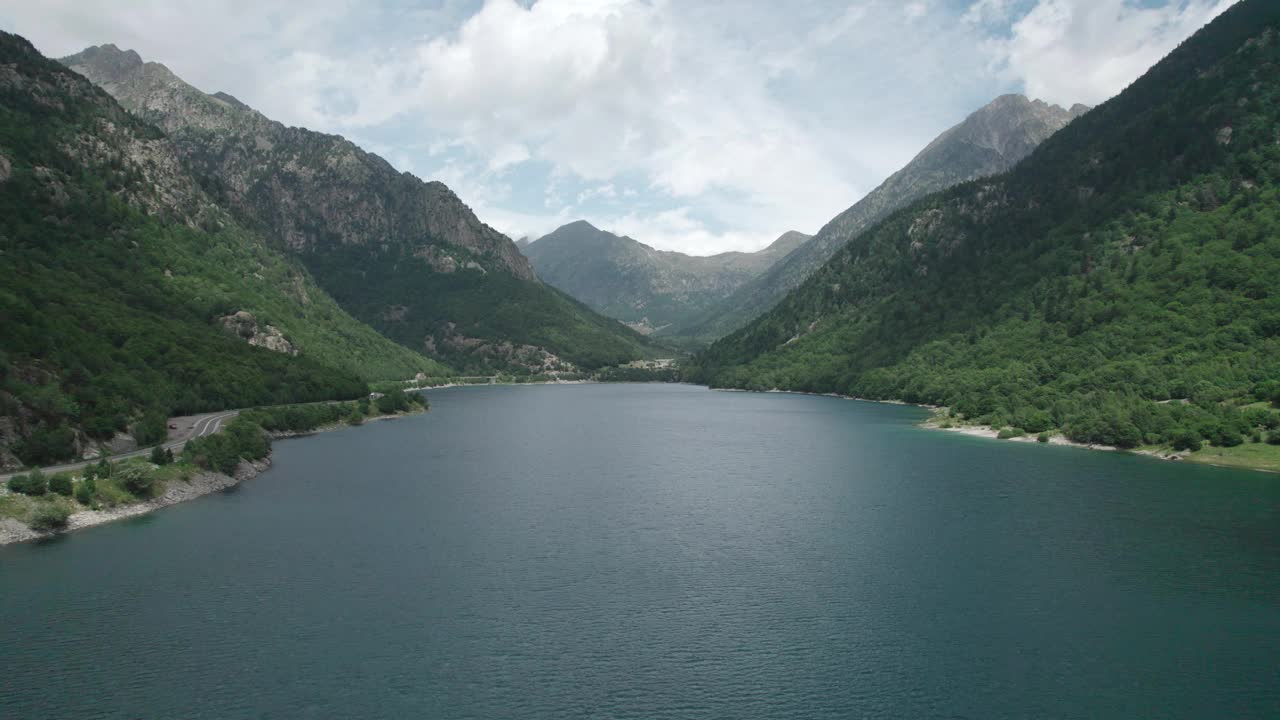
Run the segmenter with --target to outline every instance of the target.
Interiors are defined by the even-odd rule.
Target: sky
[[[108,42],[160,63],[205,92],[226,91],[278,121],[345,136],[406,172],[448,184],[484,221],[510,236],[535,238],[577,218],[657,247],[695,254],[760,249],[789,229],[812,233],[907,162],[935,136],[1003,93],[1016,92],[1061,105],[1098,104],[1114,95],[1235,0],[935,0],[832,2],[809,0],[422,0],[221,0],[0,0],[0,28],[28,37],[47,56],[60,57]]]

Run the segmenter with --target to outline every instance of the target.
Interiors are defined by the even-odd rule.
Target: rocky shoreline
[[[162,494],[147,501],[100,510],[83,510],[69,516],[66,528],[44,532],[34,530],[19,521],[11,519],[0,520],[0,545],[51,538],[62,534],[122,519],[143,515],[159,509],[225,490],[256,477],[270,467],[272,459],[268,457],[254,462],[242,461],[233,475],[204,471],[196,472],[186,481],[178,480],[169,482]]]
[[[1004,441],[1055,445],[1105,451],[1121,451],[1121,449],[1113,446],[1097,444],[1080,443],[1071,440],[1061,433],[1054,433],[1046,443],[1039,443],[1038,434],[1027,434],[1016,437],[1001,439]],[[975,437],[980,437],[992,439],[999,439],[1000,429],[985,425],[956,425],[948,427],[939,424],[936,419],[922,423],[920,427],[958,433]]]
[[[241,462],[232,476],[200,469],[185,480],[170,481],[162,494],[149,500],[101,510],[82,510],[71,515],[65,527],[54,531],[36,531],[19,521],[9,518],[0,519],[0,546],[51,538],[78,530],[118,520],[143,515],[173,505],[225,490],[258,476],[271,466],[273,456],[269,455],[261,460]],[[307,436],[350,426],[338,423],[303,432],[273,432],[268,434],[274,439]],[[417,413],[398,413],[367,418],[365,422],[394,419]]]

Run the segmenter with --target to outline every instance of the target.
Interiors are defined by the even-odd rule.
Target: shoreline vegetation
[[[425,412],[430,406],[423,395],[395,390],[350,401],[246,409],[220,432],[190,440],[178,456],[157,446],[149,458],[138,457],[112,462],[107,458],[83,468],[46,475],[36,468],[25,475],[14,475],[0,491],[0,545],[52,538],[73,531],[139,515],[227,489],[255,477],[271,466],[272,440],[312,434]]]
[[[383,384],[378,391],[358,400],[276,406],[245,410],[219,433],[190,440],[179,457],[156,447],[150,458],[134,458],[113,462],[106,458],[85,468],[45,476],[39,469],[12,477],[5,488],[0,488],[0,545],[52,538],[68,532],[140,515],[232,487],[255,477],[271,466],[271,440],[303,436],[424,412],[430,406],[419,390],[495,385],[573,385],[615,382],[679,382],[677,370],[665,368],[656,372],[652,368],[620,376],[514,376],[427,378]],[[917,426],[975,437],[1116,452],[1127,452],[1160,460],[1191,462],[1226,468],[1280,473],[1280,429],[1256,433],[1237,446],[1201,445],[1195,448],[1166,445],[1145,445],[1129,448],[1073,441],[1057,428],[1032,434],[1021,429],[969,422],[946,407],[896,400],[877,400],[838,394],[775,389],[761,391],[706,386],[714,391],[782,393],[922,408],[933,414]]]
[[[1015,427],[996,427],[986,424],[968,422],[952,414],[949,408],[933,405],[896,400],[878,400],[831,393],[822,393],[777,389],[757,391],[739,388],[712,388],[721,392],[755,392],[805,395],[871,403],[917,407],[932,411],[931,417],[917,424],[920,428],[958,433],[973,437],[1060,446],[1110,452],[1125,452],[1165,461],[1182,461],[1224,468],[1250,470],[1280,475],[1280,429],[1272,427],[1268,435],[1260,429],[1238,445],[1224,446],[1200,443],[1198,447],[1179,448],[1170,443],[1139,445],[1128,449],[1112,445],[1074,441],[1057,428],[1033,434]]]
[[[967,422],[950,414],[948,408],[932,408],[934,415],[919,425],[923,428],[947,431],[982,438],[1072,447],[1111,452],[1126,452],[1165,461],[1188,462],[1225,468],[1251,470],[1275,474],[1280,473],[1280,430],[1273,428],[1267,434],[1260,429],[1236,445],[1216,445],[1206,442],[1190,444],[1180,447],[1174,443],[1151,443],[1129,447],[1074,441],[1059,429],[1050,429],[1035,434],[1016,427],[997,427],[985,424]]]
[[[934,415],[918,424],[921,428],[953,432],[975,437],[1033,443],[1111,452],[1126,452],[1164,461],[1189,462],[1225,468],[1251,470],[1280,475],[1280,428],[1258,427],[1237,445],[1231,446],[1212,444],[1206,441],[1180,448],[1171,443],[1140,444],[1130,448],[1072,440],[1060,429],[1050,429],[1032,433],[1016,427],[1000,427],[967,421],[941,406],[897,400],[879,400],[832,393],[821,393],[780,389],[756,390],[714,387],[701,383],[678,380],[678,370],[669,379],[665,367],[661,371],[643,370],[634,377],[605,379],[593,376],[571,379],[543,376],[484,378],[468,378],[460,382],[454,379],[437,384],[409,381],[404,385],[409,389],[438,389],[476,385],[559,384],[581,384],[611,382],[684,382],[723,392],[756,392],[806,395],[872,403],[916,407],[932,411]]]

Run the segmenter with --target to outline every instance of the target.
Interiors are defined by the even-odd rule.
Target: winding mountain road
[[[187,442],[194,438],[206,436],[218,432],[225,423],[239,414],[240,410],[231,410],[192,416],[177,417],[169,419],[168,424],[177,426],[169,429],[169,437],[159,446],[176,451],[181,450]],[[98,462],[99,458],[94,459],[40,468],[43,473],[50,474],[83,468],[88,465]],[[114,461],[143,456],[149,456],[153,448],[149,447],[109,456],[109,460]],[[0,474],[0,482],[7,481],[11,476],[29,473],[31,469],[18,472]]]

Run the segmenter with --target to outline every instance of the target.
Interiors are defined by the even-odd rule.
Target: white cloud
[[[576,204],[581,205],[593,199],[613,199],[617,197],[617,192],[615,186],[611,183],[607,183],[584,190],[578,194]]]
[[[1006,22],[1012,11],[1011,0],[977,0],[968,9],[962,18],[964,22],[971,24],[996,24]]]
[[[1183,40],[1232,5],[1236,0],[1176,0],[1161,6],[1141,6],[1127,0],[1042,0],[1012,26],[1009,38],[992,44],[1000,62],[1023,84],[1027,95],[1053,102],[1097,104],[1111,97],[1130,84]],[[1005,2],[983,0],[981,12],[1005,7]]]
[[[516,142],[498,144],[489,155],[489,169],[499,171],[508,167],[522,163],[531,157],[528,149],[522,143]]]
[[[704,223],[694,217],[692,207],[683,206],[650,214],[631,214],[594,220],[593,224],[616,234],[629,236],[658,249],[678,249],[689,254],[706,255],[735,250],[755,251],[764,247],[781,233],[766,234],[738,231],[714,232],[708,229]]]
[[[132,0],[126,13],[113,0],[43,0],[34,3],[0,2],[0,25],[26,35],[53,57],[106,41],[135,49],[203,89],[228,91],[277,120],[346,135],[405,169],[448,183],[485,221],[514,236],[540,234],[579,216],[662,248],[701,252],[760,247],[789,228],[812,232],[913,156],[929,140],[998,94],[1018,90],[1059,103],[1097,102],[1118,91],[1177,43],[1230,3],[1221,0],[1043,0],[977,0],[967,3],[892,0],[695,3],[672,0],[438,0],[426,10],[393,0],[225,0]]]
[[[768,73],[751,57],[680,21],[665,3],[542,1],[526,7],[509,0],[490,0],[453,33],[433,38],[391,58],[376,54],[335,58],[295,52],[275,79],[276,95],[289,95],[295,112],[310,126],[358,129],[408,117],[450,136],[485,159],[490,171],[537,159],[583,180],[606,182],[622,172],[638,172],[649,178],[652,192],[687,201],[720,192],[742,197],[747,204],[775,208],[766,233],[777,234],[796,222],[813,227],[855,200],[858,192],[834,156],[795,117],[799,113],[778,104],[767,91]],[[836,27],[849,27],[862,13],[842,12]],[[835,41],[831,26],[818,29],[824,43]],[[690,231],[690,238],[706,238],[711,231]]]

